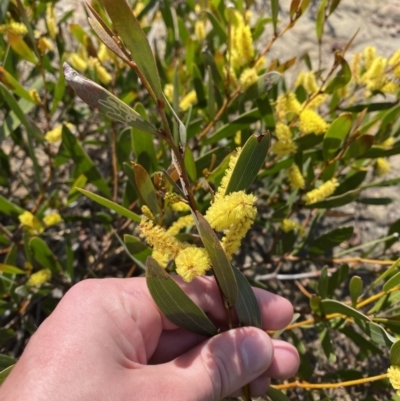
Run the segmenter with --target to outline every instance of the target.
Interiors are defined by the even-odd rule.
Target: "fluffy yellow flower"
[[[336,178],[327,181],[319,187],[307,193],[304,198],[305,200],[306,205],[307,205],[322,201],[332,195],[335,191],[339,184]]]
[[[47,268],[45,269],[40,270],[37,272],[32,274],[29,278],[27,284],[31,286],[39,286],[50,280],[52,275],[51,270]]]
[[[162,250],[163,249],[160,250],[156,248],[154,248],[151,255],[158,263],[161,267],[166,268],[167,264],[168,266],[169,259],[169,255]]]
[[[62,220],[62,219],[59,213],[57,212],[54,212],[50,213],[45,216],[44,215],[43,221],[46,226],[50,226],[59,224]]]
[[[167,231],[167,233],[171,235],[175,235],[177,234],[184,228],[195,224],[193,217],[190,213],[189,215],[183,216],[173,223]]]
[[[206,35],[206,29],[205,24],[203,20],[199,20],[195,22],[195,29],[194,29],[196,37],[199,41],[203,41],[205,39]]]
[[[151,246],[156,249],[162,250],[166,253],[173,259],[176,257],[179,251],[187,247],[187,245],[179,241],[171,235],[167,233],[165,229],[155,224],[144,216],[143,215],[139,228],[141,232],[140,236],[145,239],[147,243]]]
[[[37,90],[38,89],[32,88],[34,89],[29,90],[29,93],[31,97],[33,102],[38,105],[42,103],[41,102],[40,96]]]
[[[328,96],[327,94],[319,94],[313,98],[307,103],[306,108],[309,109],[315,110],[316,109],[319,107],[327,100]]]
[[[153,214],[147,205],[143,205],[141,208],[141,211],[143,214],[145,216],[150,220],[154,221],[155,219]]]
[[[28,31],[26,25],[22,23],[14,22],[10,22],[12,23],[0,25],[0,33],[6,33],[8,32],[23,36],[23,35],[27,34]]]
[[[45,140],[50,143],[55,143],[61,141],[62,137],[62,125],[58,125],[51,130],[46,133],[45,136]]]
[[[241,150],[240,146],[239,148],[237,148],[235,152],[230,156],[228,168],[227,168],[216,193],[215,196],[215,200],[216,200],[224,196],[225,194],[226,189],[232,175],[233,170],[236,164],[240,154]]]
[[[299,233],[302,237],[304,234],[305,230],[303,226],[299,224],[292,220],[288,219],[284,219],[282,222],[281,227],[280,227],[283,232],[287,233],[294,230],[298,230]]]
[[[229,260],[231,260],[232,256],[239,248],[242,240],[245,236],[253,223],[254,219],[248,218],[244,218],[236,224],[227,230],[226,229],[225,235],[222,240],[222,246]]]
[[[182,201],[177,201],[179,202],[172,203],[171,206],[172,209],[177,212],[185,212],[190,211],[190,208],[188,204]]]
[[[264,57],[259,57],[256,62],[255,61],[254,68],[258,71],[259,71],[265,68],[267,63],[267,59]]]
[[[295,94],[292,92],[287,92],[289,93],[279,95],[276,102],[276,112],[279,120],[281,121],[285,119],[287,113],[299,114],[302,108],[301,104],[297,99]]]
[[[169,102],[173,103],[174,87],[172,84],[166,84],[164,88],[164,93]]]
[[[271,148],[272,152],[279,156],[284,156],[290,154],[296,153],[297,149],[297,147],[296,143],[291,140],[286,140],[284,141],[278,141],[273,144]]]
[[[394,138],[392,137],[388,137],[385,141],[381,142],[378,146],[384,148],[390,148],[394,143]]]
[[[95,69],[100,82],[106,85],[110,83],[112,79],[112,77],[104,67],[99,63],[95,65]]]
[[[281,122],[278,122],[276,125],[275,130],[275,134],[279,141],[288,141],[292,139],[292,133],[289,126]]]
[[[236,50],[241,60],[241,65],[244,65],[248,63],[252,60],[254,52],[252,35],[251,34],[250,27],[247,25],[241,24],[236,30],[235,34],[236,38]]]
[[[258,78],[258,76],[257,72],[255,68],[248,68],[244,70],[240,76],[239,80],[243,90],[245,90],[252,85],[257,82]]]
[[[195,91],[196,90],[192,90],[181,100],[179,104],[179,108],[183,111],[185,111],[189,109],[193,104],[197,102],[197,95]]]
[[[382,158],[377,158],[375,168],[376,166],[376,173],[378,176],[382,176],[386,174],[391,171],[391,169],[390,165],[386,159]]]
[[[397,389],[397,395],[399,395],[400,397],[400,366],[391,366],[388,368],[387,375],[388,373],[388,378],[392,386],[396,391]]]
[[[110,52],[106,46],[105,47],[104,43],[100,43],[99,48],[97,52],[97,58],[101,61],[99,62],[104,63],[111,60],[112,58]]]
[[[396,51],[389,60],[388,63],[391,66],[395,66],[393,73],[394,74],[396,78],[400,78],[400,49]]]
[[[328,125],[322,117],[314,111],[309,109],[305,109],[300,113],[300,117],[299,128],[302,132],[306,134],[311,133],[318,135],[324,134],[328,128]]]
[[[18,216],[20,222],[28,231],[32,232],[36,232],[40,233],[43,232],[43,227],[39,220],[30,212],[28,211],[24,211],[23,213]]]
[[[87,63],[81,56],[76,53],[74,53],[69,56],[69,62],[73,68],[81,72],[84,72],[87,68],[88,67]]]
[[[364,49],[364,55],[363,53],[364,60],[364,64],[366,69],[368,70],[371,66],[376,56],[376,48],[372,46],[369,46]]]
[[[254,205],[257,199],[253,194],[247,194],[243,191],[237,191],[239,192],[234,192],[220,198],[216,199],[214,203],[209,208],[206,213],[205,217],[212,227],[218,231],[222,231],[229,228],[233,225],[236,225],[244,219],[248,219],[253,221],[256,215],[256,209]]]
[[[185,282],[190,282],[196,277],[204,275],[209,268],[210,270],[211,264],[206,251],[204,248],[199,248],[191,246],[180,251],[175,260],[176,268],[176,272],[182,277]]]
[[[316,81],[315,77],[314,72],[310,71],[308,72],[302,71],[297,78],[295,84],[297,86],[302,85],[308,94],[312,94],[318,91],[319,87]]]
[[[381,91],[384,93],[395,94],[400,91],[400,86],[396,83],[392,81],[386,83],[381,87]],[[400,79],[400,76],[399,77]]]
[[[303,189],[305,186],[305,181],[298,166],[294,163],[288,170],[288,178],[292,189],[296,190],[299,189]]]

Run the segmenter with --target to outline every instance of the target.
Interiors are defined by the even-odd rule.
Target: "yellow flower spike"
[[[47,268],[45,269],[40,270],[37,272],[32,274],[29,278],[27,284],[30,286],[39,286],[50,280],[52,276],[51,270]]]
[[[53,44],[48,38],[44,37],[41,37],[38,39],[37,46],[41,54],[44,55],[48,50],[50,51],[54,50],[54,48]]]
[[[182,229],[195,224],[193,217],[190,213],[189,215],[183,216],[173,223],[167,231],[167,233],[171,235],[175,235],[179,233]]]
[[[364,59],[364,64],[367,71],[371,66],[374,60],[376,56],[376,48],[372,46],[369,46],[364,49],[363,57]]]
[[[160,250],[156,248],[154,248],[151,255],[158,263],[161,267],[166,268],[168,264],[169,260],[169,255],[162,250]]]
[[[290,185],[293,190],[302,189],[305,187],[305,181],[298,166],[294,163],[288,170],[288,177],[290,184]]]
[[[150,220],[143,215],[139,228],[141,232],[140,236],[145,239],[147,243],[151,246],[156,249],[161,249],[171,257],[172,259],[176,257],[179,251],[187,247],[187,245],[178,241],[178,240],[168,233],[167,233],[165,229],[155,224]]]
[[[384,141],[382,142],[378,145],[377,146],[384,148],[390,148],[394,143],[394,139],[393,137],[389,137]]]
[[[242,65],[248,64],[252,59],[254,54],[253,41],[251,31],[249,25],[240,25],[236,30],[236,38],[237,52],[242,61],[241,62]]]
[[[88,65],[86,61],[79,55],[76,53],[74,53],[69,56],[69,62],[73,68],[81,72],[83,72],[87,69]]]
[[[286,118],[286,114],[291,112],[297,115],[299,114],[302,108],[301,104],[297,99],[295,94],[292,92],[287,92],[289,93],[279,95],[277,99],[276,105],[276,109],[278,120],[282,121]]]
[[[206,251],[204,248],[199,248],[191,246],[180,251],[175,260],[176,268],[176,272],[182,277],[185,282],[190,282],[196,277],[204,275],[209,268],[210,270],[211,264]]]
[[[51,130],[46,133],[45,136],[45,140],[50,143],[55,143],[61,141],[62,137],[62,125],[58,125]]]
[[[292,133],[289,126],[281,122],[278,122],[276,125],[275,130],[275,134],[279,141],[290,141],[292,138]]]
[[[44,229],[43,228],[42,224],[40,222],[32,213],[28,211],[24,211],[23,213],[18,216],[20,222],[28,231],[42,233]]]
[[[206,37],[206,29],[205,24],[203,20],[199,20],[195,22],[195,30],[194,28],[196,38],[200,41],[203,41]]]
[[[224,176],[221,181],[220,185],[215,195],[215,200],[216,200],[224,196],[225,194],[226,189],[232,175],[233,170],[236,164],[241,151],[240,147],[236,149],[235,153],[234,153],[230,156],[228,168],[226,170]]]
[[[293,140],[289,139],[291,140],[279,141],[276,142],[272,145],[271,150],[272,152],[279,156],[283,156],[291,154],[296,153],[297,149],[297,145],[296,144]]]
[[[229,87],[234,88],[236,88],[238,84],[238,81],[234,70],[231,65],[229,69],[227,68],[229,67],[225,66],[224,71],[225,84],[228,85],[228,81],[229,83]]]
[[[298,231],[301,236],[303,236],[305,232],[305,230],[303,226],[297,223],[292,220],[288,219],[284,219],[281,224],[281,227],[280,227],[283,232],[287,233],[294,230],[298,230]]]
[[[268,60],[264,57],[261,57],[257,59],[256,63],[255,63],[253,68],[255,68],[258,72],[266,67],[267,61]]]
[[[189,109],[193,104],[197,102],[197,95],[195,91],[196,90],[192,90],[181,100],[179,104],[179,108],[183,111],[185,111]]]
[[[104,63],[111,60],[110,54],[108,48],[103,44],[105,43],[100,43],[99,48],[97,52],[97,58],[101,61],[99,62]]]
[[[369,79],[373,80],[374,79],[378,79],[383,77],[387,63],[387,59],[386,59],[382,57],[377,57],[372,61],[371,65],[363,75],[361,79],[363,82]]]
[[[99,63],[98,62],[95,66],[95,69],[100,82],[106,85],[110,83],[112,81],[112,77],[104,67]]]
[[[8,32],[23,36],[23,35],[27,34],[28,31],[26,26],[22,23],[14,22],[10,22],[12,23],[0,25],[0,33],[6,33]]]
[[[400,366],[390,366],[387,371],[388,378],[393,388],[397,391],[397,395],[399,395],[400,397]]]
[[[50,1],[48,4],[47,2],[46,15],[46,20],[49,36],[53,39],[55,39],[58,32],[53,5]]]
[[[389,172],[391,171],[391,167],[387,160],[383,158],[377,158],[375,168],[376,166],[376,172],[377,176],[381,176],[380,177],[385,175]]]
[[[210,206],[206,213],[205,217],[212,227],[218,231],[222,231],[229,228],[233,225],[237,224],[244,219],[248,219],[253,221],[256,215],[256,209],[254,205],[257,199],[253,194],[247,194],[243,191],[238,191],[219,198]]]
[[[143,205],[141,208],[141,211],[143,214],[145,216],[150,220],[154,221],[155,219],[153,214],[147,205]]]
[[[325,121],[321,116],[314,111],[309,109],[305,109],[300,113],[300,117],[299,128],[302,132],[306,134],[313,133],[317,135],[324,134],[327,130],[329,125]]]
[[[360,53],[355,53],[352,58],[350,65],[351,75],[352,73],[351,80],[353,83],[357,83],[360,81],[361,67],[362,54]]]
[[[166,84],[164,88],[164,93],[170,103],[172,103],[173,102],[174,88],[172,84]]]
[[[388,82],[382,86],[381,91],[384,93],[395,94],[400,91],[400,87],[397,83],[393,82]],[[400,79],[400,74],[399,77]],[[400,70],[399,71],[400,73]]]
[[[225,235],[222,240],[222,245],[229,260],[231,260],[233,255],[239,248],[241,244],[241,241],[245,236],[253,223],[254,219],[249,218],[245,218],[240,221],[227,230],[226,229]]]
[[[255,68],[248,68],[244,70],[240,76],[239,80],[243,90],[245,90],[252,85],[257,82],[258,78],[258,76],[257,72]]]
[[[400,49],[399,49],[391,56],[388,62],[388,63],[390,66],[400,64]]]
[[[318,91],[319,87],[316,81],[314,72],[310,71],[308,72],[303,72],[298,76],[299,83],[296,82],[297,85],[301,84],[304,88],[308,94],[312,94]]]
[[[306,205],[309,205],[314,203],[319,202],[327,198],[333,194],[339,185],[338,179],[334,178],[332,179],[327,181],[319,187],[307,193],[304,197]]]
[[[34,89],[29,90],[29,93],[34,103],[38,105],[41,104],[41,99],[39,94],[37,90],[38,89],[32,88]]]
[[[178,202],[172,204],[171,207],[174,211],[179,212],[185,212],[190,211],[190,206],[186,203],[182,201],[178,201]]]
[[[47,227],[59,224],[62,220],[61,215],[57,212],[53,212],[51,213],[50,213],[45,216],[44,215],[43,221],[44,223]]]

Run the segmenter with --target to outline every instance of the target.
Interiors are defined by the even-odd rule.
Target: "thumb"
[[[175,385],[180,387],[179,391],[182,395],[186,395],[185,400],[191,401],[214,400],[219,400],[233,393],[262,374],[271,364],[273,356],[273,345],[268,335],[261,330],[251,327],[244,327],[222,333],[204,342],[185,354],[164,365],[173,376],[181,379]]]

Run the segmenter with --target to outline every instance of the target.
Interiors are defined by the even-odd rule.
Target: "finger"
[[[273,349],[272,342],[267,334],[261,330],[250,327],[243,327],[220,334],[204,342],[190,351],[170,362],[162,365],[144,367],[143,372],[151,374],[157,372],[158,377],[164,377],[168,380],[174,378],[173,389],[179,394],[187,394],[186,400],[219,400],[239,390],[246,384],[260,376],[269,366],[273,358]],[[164,388],[166,384],[158,381],[158,385]]]
[[[274,356],[272,360],[271,364],[266,372],[267,376],[279,380],[285,380],[295,375],[299,367],[300,360],[299,355],[295,347],[285,341],[279,340],[272,340],[274,348]]]

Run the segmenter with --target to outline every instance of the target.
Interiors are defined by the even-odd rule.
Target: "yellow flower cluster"
[[[400,397],[400,366],[390,366],[388,369],[387,373],[390,383],[395,390],[397,390],[397,395],[399,395]]]
[[[195,30],[194,28],[196,38],[200,41],[203,41],[206,37],[206,28],[205,23],[203,20],[199,20],[195,22]]]
[[[224,69],[224,74],[225,84],[228,85],[228,80],[229,82],[229,87],[235,88],[238,84],[238,81],[234,70],[231,65],[229,69],[226,65]]]
[[[254,54],[253,41],[251,32],[250,28],[240,13],[236,11],[235,14],[236,25],[232,25],[231,32],[231,47],[230,52],[231,64],[233,68],[237,69],[249,63],[252,59]]]
[[[310,71],[308,72],[302,71],[298,76],[295,82],[295,86],[299,86],[302,85],[308,94],[313,94],[319,91],[319,87],[316,81],[314,72]]]
[[[394,68],[393,73],[396,78],[400,78],[400,49],[396,51],[389,60],[388,63],[389,66],[393,66]]]
[[[391,169],[390,165],[386,159],[382,158],[377,158],[375,168],[376,166],[376,174],[379,176],[383,176],[389,172],[391,171]]]
[[[303,236],[305,232],[305,231],[304,227],[300,224],[292,220],[288,219],[284,219],[281,224],[281,227],[280,227],[283,232],[287,233],[294,230],[297,230],[301,236]]]
[[[257,70],[254,68],[246,68],[241,74],[239,80],[243,90],[245,90],[252,85],[257,82],[258,78]]]
[[[175,235],[179,233],[182,229],[195,224],[192,214],[188,214],[190,215],[183,216],[181,217],[171,225],[167,231],[167,233],[171,235]]]
[[[47,227],[59,224],[62,220],[61,215],[57,212],[51,212],[43,217],[43,221],[44,223]]]
[[[292,138],[292,133],[289,126],[281,122],[277,122],[275,130],[275,134],[278,140],[272,145],[271,149],[275,154],[279,156],[283,156],[297,152],[297,146]]]
[[[62,140],[62,129],[63,125],[57,125],[51,130],[46,133],[45,136],[44,135],[46,141],[50,143],[56,143]],[[70,123],[66,123],[65,125],[71,130],[75,129],[74,128],[74,126]]]
[[[35,217],[32,213],[28,211],[24,211],[23,213],[18,216],[20,222],[24,227],[26,229],[31,233],[42,233],[44,229],[41,223],[38,218]]]
[[[387,80],[385,73],[385,69],[387,64],[387,60],[382,57],[376,57],[372,62],[370,66],[365,73],[361,76],[361,82],[365,84],[365,85],[369,91],[379,90],[386,84]]]
[[[164,93],[169,102],[171,103],[173,102],[174,88],[172,84],[166,84],[164,88]]]
[[[335,178],[332,179],[327,181],[319,187],[305,194],[305,197],[304,197],[306,205],[315,204],[313,203],[319,202],[327,198],[332,195],[335,191],[339,184],[338,180]]]
[[[308,109],[310,109],[314,110],[321,106],[326,100],[327,100],[328,96],[327,94],[318,94],[318,95],[312,98],[311,99],[306,105],[305,107]]]
[[[355,53],[352,58],[350,65],[351,75],[352,73],[351,81],[356,84],[359,82],[361,73],[361,68],[362,54],[360,53]]]
[[[106,85],[110,83],[112,79],[112,77],[104,67],[103,67],[98,59],[93,57],[90,57],[87,65],[90,69],[95,71],[100,82]]]
[[[8,24],[4,24],[0,25],[0,34],[7,33],[9,32],[15,34],[19,35],[23,35],[27,34],[28,31],[26,25],[22,23],[15,22],[11,22]]]
[[[27,284],[30,286],[39,286],[50,280],[52,276],[51,270],[47,268],[45,269],[40,270],[37,272],[32,274],[29,278]]]
[[[175,260],[176,268],[176,272],[182,277],[184,281],[189,282],[193,280],[193,278],[204,275],[209,268],[210,270],[211,264],[206,251],[204,248],[199,248],[191,246],[181,250]]]
[[[53,3],[49,2],[48,4],[47,2],[46,15],[46,20],[49,36],[53,39],[55,39],[58,32],[53,5]]]
[[[154,221],[155,219],[153,214],[150,209],[147,205],[143,205],[141,208],[141,211],[143,214],[145,216],[150,220]]]
[[[305,186],[305,181],[298,166],[294,163],[288,170],[288,179],[290,183],[292,189],[296,190],[299,189],[303,189]]]
[[[40,37],[37,42],[37,46],[41,54],[43,55],[47,52],[45,51],[50,51],[54,50],[54,48],[53,44],[48,38],[44,37]]]
[[[297,115],[299,114],[302,108],[301,104],[297,99],[295,94],[292,92],[287,92],[287,93],[279,95],[276,102],[276,111],[279,121],[283,121],[288,113],[293,113]]]
[[[179,104],[179,108],[183,111],[185,111],[189,109],[193,104],[197,102],[197,95],[195,91],[196,90],[191,90],[187,95],[183,97]]]
[[[236,164],[241,151],[241,147],[237,148],[235,152],[230,156],[228,168],[227,168],[216,193],[215,196],[215,200],[216,200],[224,196],[225,194],[226,189],[232,175],[233,170]]]
[[[69,56],[68,60],[72,67],[76,70],[83,72],[86,70],[88,66],[86,60],[76,53],[73,53]]]
[[[41,102],[40,96],[37,90],[38,89],[32,88],[34,89],[29,90],[29,93],[31,97],[33,102],[38,105],[42,103]]]
[[[308,109],[304,109],[300,114],[299,128],[302,132],[306,134],[313,133],[317,135],[323,134],[327,131],[328,127],[328,123],[318,114],[314,110]]]

